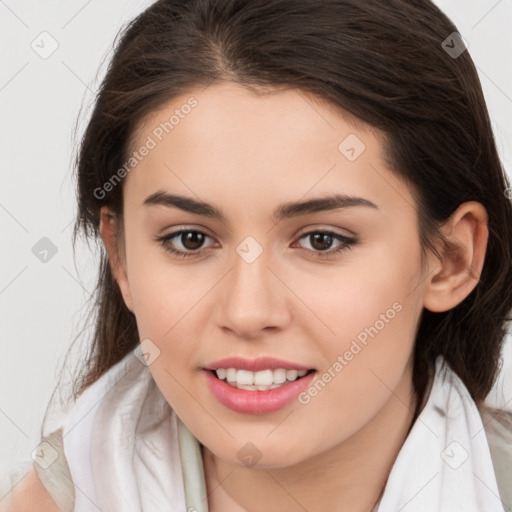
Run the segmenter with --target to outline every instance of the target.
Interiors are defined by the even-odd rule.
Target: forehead
[[[151,148],[128,175],[125,187],[127,202],[141,207],[144,198],[158,190],[179,190],[190,195],[204,196],[221,201],[228,197],[234,202],[254,206],[256,202],[263,204],[272,200],[295,200],[307,194],[314,195],[328,191],[356,195],[372,195],[372,201],[378,204],[405,202],[412,206],[413,202],[406,185],[389,172],[383,149],[383,134],[317,97],[296,89],[278,88],[256,93],[234,83],[221,83],[206,88],[192,90],[169,101],[161,108],[147,116],[135,132],[132,142],[132,151],[137,151],[145,145]]]
[[[157,110],[146,116],[134,133],[132,146],[138,146],[149,133],[159,142],[171,135],[199,139],[220,143],[225,139],[243,141],[246,135],[252,135],[240,149],[246,151],[260,143],[259,150],[279,148],[282,152],[288,147],[306,143],[309,146],[318,146],[319,138],[324,139],[325,146],[337,146],[336,141],[346,130],[348,133],[357,132],[365,138],[382,138],[383,134],[342,109],[319,97],[298,89],[283,86],[255,90],[230,82],[221,82],[205,88],[197,88],[171,99]],[[277,140],[271,135],[280,135]]]

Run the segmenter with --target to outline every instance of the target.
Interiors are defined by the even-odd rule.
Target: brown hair
[[[423,309],[414,350],[414,384],[420,407],[436,355],[442,354],[478,403],[488,395],[499,370],[501,349],[512,304],[512,207],[504,192],[510,186],[501,165],[477,72],[467,50],[455,58],[441,45],[457,28],[430,0],[322,0],[159,0],[134,19],[123,31],[98,93],[94,108],[80,145],[76,161],[78,212],[73,236],[74,246],[79,231],[98,242],[100,206],[108,205],[122,221],[122,186],[117,186],[99,199],[95,193],[121,168],[130,152],[131,139],[143,118],[173,98],[199,86],[229,80],[251,88],[287,86],[311,93],[385,133],[387,157],[393,171],[411,186],[417,202],[419,233],[423,254],[429,249],[437,253],[438,228],[463,202],[473,200],[482,203],[488,212],[489,238],[484,267],[477,286],[465,300],[449,311],[436,313]],[[97,285],[90,304],[95,328],[85,361],[74,381],[74,398],[140,343],[135,318],[125,305],[102,246]]]

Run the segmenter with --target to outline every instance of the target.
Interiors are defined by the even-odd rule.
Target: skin
[[[6,496],[1,497],[0,502],[0,512],[61,512],[61,511],[43,485],[33,467],[27,473],[13,488]]]
[[[416,330],[423,307],[443,312],[459,304],[475,287],[483,265],[488,235],[486,210],[477,202],[462,203],[442,230],[459,250],[443,252],[441,260],[430,253],[422,266],[415,204],[409,187],[392,173],[384,157],[382,134],[313,97],[292,89],[274,89],[271,94],[260,95],[229,81],[189,92],[172,100],[144,120],[134,136],[133,149],[140,148],[154,129],[192,96],[199,102],[128,174],[124,183],[124,235],[118,252],[114,243],[117,220],[107,208],[102,208],[100,230],[114,274],[128,308],[135,314],[141,340],[149,338],[161,353],[148,367],[166,400],[201,443],[210,512],[267,511],[370,511],[380,495],[412,420],[416,400],[412,385],[412,354]],[[317,369],[317,377],[328,370],[366,327],[372,326],[397,302],[403,307],[307,405],[295,401],[277,412],[256,416],[237,413],[220,404],[207,387],[202,368],[220,358],[237,355],[252,358],[268,355]],[[335,192],[362,197],[376,204],[377,209],[360,206],[312,213],[275,222],[271,214],[280,204],[331,195]],[[165,206],[143,206],[146,197],[159,190],[208,202],[224,213],[223,221]],[[350,249],[322,259],[322,245],[307,235],[325,230],[359,240]],[[208,235],[194,246],[178,235],[166,244],[195,256],[181,259],[171,254],[157,238],[184,227]],[[350,134],[355,134],[367,147],[355,161],[349,161],[337,147]],[[248,235],[254,238],[264,251],[249,264],[235,250]],[[254,466],[246,466],[236,454],[250,441],[262,455]],[[324,252],[338,249],[340,241],[328,238]]]

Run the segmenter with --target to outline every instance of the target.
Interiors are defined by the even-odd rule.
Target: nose
[[[217,323],[223,329],[229,331],[244,339],[255,339],[265,330],[278,330],[283,329],[289,324],[291,317],[289,302],[290,298],[286,288],[277,276],[275,270],[269,268],[265,250],[255,261],[247,262],[236,253],[233,259],[233,267],[224,278],[216,313]]]

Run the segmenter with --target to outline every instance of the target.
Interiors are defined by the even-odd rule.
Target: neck
[[[247,468],[226,463],[203,446],[203,461],[208,498],[209,512],[247,512],[256,509],[269,512],[330,510],[337,512],[370,512],[381,496],[393,464],[408,434],[414,415],[416,400],[412,384],[412,371],[409,367],[402,380],[382,409],[362,428],[355,434],[329,450],[304,460],[292,466],[270,469]]]

